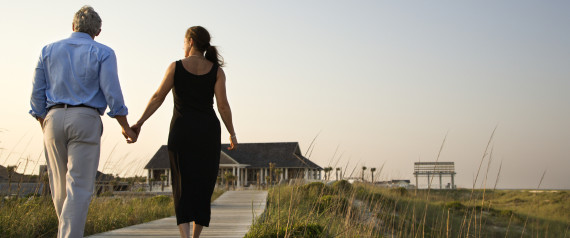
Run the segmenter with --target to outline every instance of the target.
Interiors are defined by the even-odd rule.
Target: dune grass
[[[94,197],[90,205],[84,235],[90,235],[150,221],[174,215],[174,211],[173,200],[171,196],[161,195],[151,197],[138,197],[134,196],[122,197]],[[52,201],[50,197],[36,197],[32,196],[27,198],[13,198],[0,201],[0,237],[55,237],[57,233],[58,221]],[[216,189],[212,197],[212,201],[221,195],[225,191]]]
[[[393,189],[381,188],[363,183],[350,184],[345,181],[339,181],[329,185],[314,183],[304,185],[275,187],[269,190],[267,209],[253,225],[246,237],[464,237],[567,237],[570,220],[568,193],[564,191],[536,193],[525,190],[497,190],[493,191],[475,190],[431,190],[409,191],[403,188]]]

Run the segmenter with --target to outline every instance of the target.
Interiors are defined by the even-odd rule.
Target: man
[[[91,6],[84,6],[75,14],[72,25],[73,31],[71,37],[48,45],[42,49],[34,75],[30,114],[40,122],[44,133],[44,145],[48,168],[49,180],[56,212],[59,220],[58,237],[83,237],[88,208],[93,191],[96,174],[99,162],[101,134],[103,130],[100,116],[103,115],[108,105],[110,109],[109,116],[117,120],[128,143],[135,143],[137,134],[130,128],[126,118],[128,110],[124,102],[118,78],[116,56],[111,48],[94,41],[101,31],[101,19]]]

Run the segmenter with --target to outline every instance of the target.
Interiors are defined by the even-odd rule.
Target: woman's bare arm
[[[140,132],[140,128],[148,118],[150,118],[154,113],[162,104],[168,94],[171,90],[173,86],[174,80],[174,74],[176,65],[175,61],[169,65],[166,71],[164,78],[156,92],[152,96],[140,119],[131,127],[138,133]]]
[[[229,149],[233,149],[238,143],[234,129],[232,118],[232,114],[230,106],[227,98],[226,89],[226,79],[225,74],[222,68],[219,68],[217,74],[217,79],[214,90],[218,109],[218,111],[227,130],[230,134],[231,145]]]

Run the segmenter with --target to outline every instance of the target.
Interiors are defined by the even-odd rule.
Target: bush
[[[344,213],[347,209],[349,205],[349,203],[347,199],[346,198],[334,195],[325,195],[319,199],[317,210],[320,213],[328,211],[330,212],[337,213]]]
[[[173,199],[169,196],[163,195],[159,195],[152,197],[151,201],[156,204],[159,205],[168,205],[172,200]]]
[[[292,228],[291,234],[292,232],[291,237],[321,237],[323,234],[324,229],[321,225],[315,224],[308,224],[306,225],[298,226],[293,229]]]
[[[329,194],[331,193],[331,189],[327,186],[324,184],[320,182],[314,182],[301,186],[301,188],[300,188],[304,195],[309,196],[313,196],[323,194]]]
[[[324,233],[324,229],[321,225],[317,224],[309,224],[305,225],[299,225],[294,226],[287,231],[287,237],[295,238],[318,237],[328,237]],[[273,230],[266,232],[262,234],[256,234],[254,235],[249,233],[244,237],[250,238],[254,238],[252,237],[259,238],[284,238],[286,233],[284,227],[282,227],[278,230]]]
[[[465,205],[458,201],[454,201],[446,203],[444,207],[447,209],[450,209],[456,211],[464,211],[465,209]]]
[[[111,197],[113,196],[113,192],[111,191],[108,191],[104,192],[98,195],[100,197]]]
[[[400,196],[404,196],[408,195],[408,192],[406,188],[402,187],[399,187],[395,188],[391,188],[390,191],[392,193]]]
[[[347,193],[351,191],[352,189],[352,184],[351,184],[346,180],[341,180],[334,182],[332,185],[332,187],[335,191],[343,193]]]

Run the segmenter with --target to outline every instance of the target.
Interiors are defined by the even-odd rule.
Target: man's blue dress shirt
[[[111,117],[129,114],[124,102],[117,71],[117,61],[114,51],[110,48],[93,40],[89,34],[80,32],[75,32],[68,38],[48,45],[43,48],[36,67],[33,83],[33,89],[31,97],[31,107],[30,114],[35,117],[45,118],[48,108],[57,104],[80,105],[81,104],[95,108],[103,115],[108,105],[111,110],[107,113]]]

